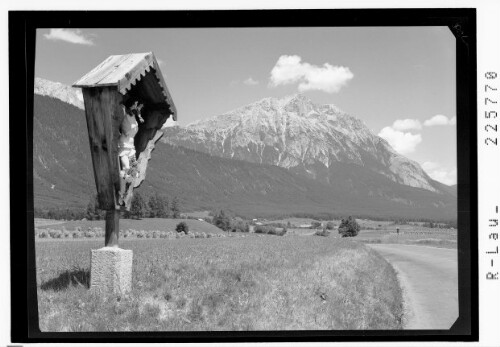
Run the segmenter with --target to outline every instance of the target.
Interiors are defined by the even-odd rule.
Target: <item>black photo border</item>
[[[478,287],[477,186],[477,151],[476,28],[476,10],[472,8],[448,8],[430,9],[415,8],[411,9],[326,9],[304,10],[240,10],[168,11],[9,11],[9,117],[11,256],[11,340],[18,343],[57,342],[102,342],[128,343],[149,342],[241,342],[330,341],[334,342],[353,341],[479,341]],[[457,153],[458,188],[458,243],[459,318],[450,330],[421,330],[309,331],[195,332],[157,332],[69,333],[40,332],[38,325],[38,312],[36,282],[33,191],[33,102],[36,28],[153,28],[162,27],[185,28],[300,27],[336,27],[444,26],[449,27],[456,39]],[[26,196],[26,209],[21,209],[18,204]],[[22,147],[26,156],[20,156]],[[19,134],[23,135],[24,141],[20,141]]]

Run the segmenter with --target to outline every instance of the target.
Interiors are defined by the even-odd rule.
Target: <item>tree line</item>
[[[181,203],[177,196],[173,197],[171,201],[166,197],[157,193],[146,199],[139,192],[135,192],[132,201],[130,211],[123,211],[122,218],[128,219],[151,218],[179,218],[181,211]],[[93,195],[85,209],[53,208],[43,210],[38,208],[34,210],[34,218],[40,218],[62,220],[79,220],[83,219],[92,220],[100,220],[105,218],[105,211],[98,208],[98,204],[97,195]]]

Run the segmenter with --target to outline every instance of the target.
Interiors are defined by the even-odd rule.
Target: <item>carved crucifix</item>
[[[105,247],[118,247],[120,210],[130,210],[134,187],[138,187],[145,178],[148,161],[156,142],[163,134],[160,130],[169,117],[177,118],[175,107],[153,52],[136,54],[112,55],[72,85],[83,89],[83,94],[91,154],[98,197],[99,208],[106,211]]]

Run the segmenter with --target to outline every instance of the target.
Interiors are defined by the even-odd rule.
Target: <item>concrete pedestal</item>
[[[104,247],[96,250],[91,250],[91,277],[90,290],[104,294],[123,294],[131,291],[132,273],[132,266],[133,254],[132,250],[126,250],[116,247]]]

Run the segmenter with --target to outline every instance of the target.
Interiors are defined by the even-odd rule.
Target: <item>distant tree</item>
[[[156,218],[157,214],[157,204],[156,195],[153,195],[149,197],[147,205],[148,205],[149,211],[149,217],[152,218]]]
[[[149,214],[151,218],[167,218],[168,216],[168,201],[166,197],[162,196],[156,192],[155,195],[150,196],[149,201],[148,199]]]
[[[184,222],[179,222],[176,227],[176,231],[179,233],[183,232],[188,235],[189,229],[188,225]]]
[[[343,237],[353,237],[358,235],[360,228],[360,227],[356,220],[350,216],[346,219],[342,219],[342,221],[339,227],[339,232],[342,236]]]
[[[172,218],[179,218],[180,216],[180,208],[181,210],[179,198],[176,196],[175,196],[172,201],[171,206],[171,212]]]
[[[166,196],[158,195],[157,198],[158,203],[157,208],[157,218],[168,218],[169,216],[169,202]]]
[[[335,224],[333,222],[329,221],[328,223],[327,221],[326,228],[328,230],[333,230],[335,226]]]
[[[287,228],[291,228],[292,226],[290,221],[288,221],[287,224]]]
[[[132,197],[131,207],[129,212],[128,215],[130,218],[139,219],[145,217],[147,212],[147,205],[141,194],[138,192],[134,192],[133,199]]]
[[[94,194],[91,198],[87,206],[85,213],[85,218],[89,220],[99,220],[103,218],[103,213],[102,211],[98,209],[99,204],[98,203],[98,199],[97,194]]]
[[[231,227],[231,220],[226,214],[224,210],[220,210],[219,212],[215,214],[212,221],[215,226],[225,231],[228,231]]]
[[[249,232],[249,226],[248,222],[242,221],[235,221],[237,222],[231,223],[231,228],[230,228],[232,232]]]

